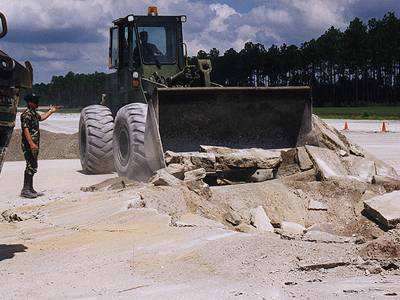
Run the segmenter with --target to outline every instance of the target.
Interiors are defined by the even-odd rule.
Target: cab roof
[[[113,24],[117,26],[119,25],[123,25],[134,22],[144,23],[169,22],[186,22],[187,17],[185,15],[171,16],[164,16],[140,15],[136,15],[130,14],[125,17],[117,19],[113,21]]]

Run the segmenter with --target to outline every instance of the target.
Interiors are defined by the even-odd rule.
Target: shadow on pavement
[[[25,245],[21,244],[9,244],[11,245],[4,244],[0,244],[0,262],[4,260],[13,258],[15,255],[15,253],[21,252],[25,252],[27,248]]]

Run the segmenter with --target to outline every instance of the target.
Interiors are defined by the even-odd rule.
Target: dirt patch
[[[366,245],[360,250],[361,257],[365,259],[383,260],[392,259],[400,259],[400,229],[395,229],[397,230],[392,230],[386,233],[382,236],[377,239],[370,242]]]
[[[55,133],[49,132],[41,129],[41,137],[39,159],[74,159],[79,158],[78,133],[70,135],[71,134]],[[19,161],[24,160],[23,154],[21,148],[21,129],[15,129],[12,138],[9,145],[5,159],[5,161]]]

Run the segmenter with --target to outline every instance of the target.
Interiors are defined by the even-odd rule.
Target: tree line
[[[381,19],[371,19],[366,23],[358,18],[353,19],[345,30],[332,27],[319,37],[305,42],[300,45],[272,45],[268,48],[260,43],[247,42],[242,50],[237,51],[232,48],[222,54],[215,47],[208,52],[201,50],[196,57],[211,59],[213,67],[211,77],[213,81],[226,86],[289,86],[310,85],[313,90],[313,99],[315,104],[319,106],[341,106],[373,104],[393,105],[399,103],[400,89],[400,20],[394,13],[390,12]],[[70,72],[65,76],[54,76],[49,84],[36,84],[34,90],[48,99],[59,99],[63,105],[71,107],[82,107],[92,103],[98,103],[106,80],[106,75],[102,73],[86,74],[75,74]]]

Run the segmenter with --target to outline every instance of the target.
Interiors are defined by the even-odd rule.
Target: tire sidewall
[[[129,126],[127,118],[122,116],[124,107],[118,111],[115,121],[114,130],[114,144],[113,148],[114,164],[117,170],[119,175],[127,177],[128,176],[132,153],[131,145],[130,142],[132,137],[131,136],[132,133]],[[128,139],[128,155],[121,159],[121,142],[119,138],[122,134],[126,134]]]
[[[86,108],[82,110],[79,123],[79,149],[81,165],[83,170],[87,170],[88,169],[87,160],[87,155],[90,146],[88,142],[89,137],[88,134],[89,129],[87,125],[86,112]],[[84,138],[84,142],[82,139],[82,130],[84,130]]]

